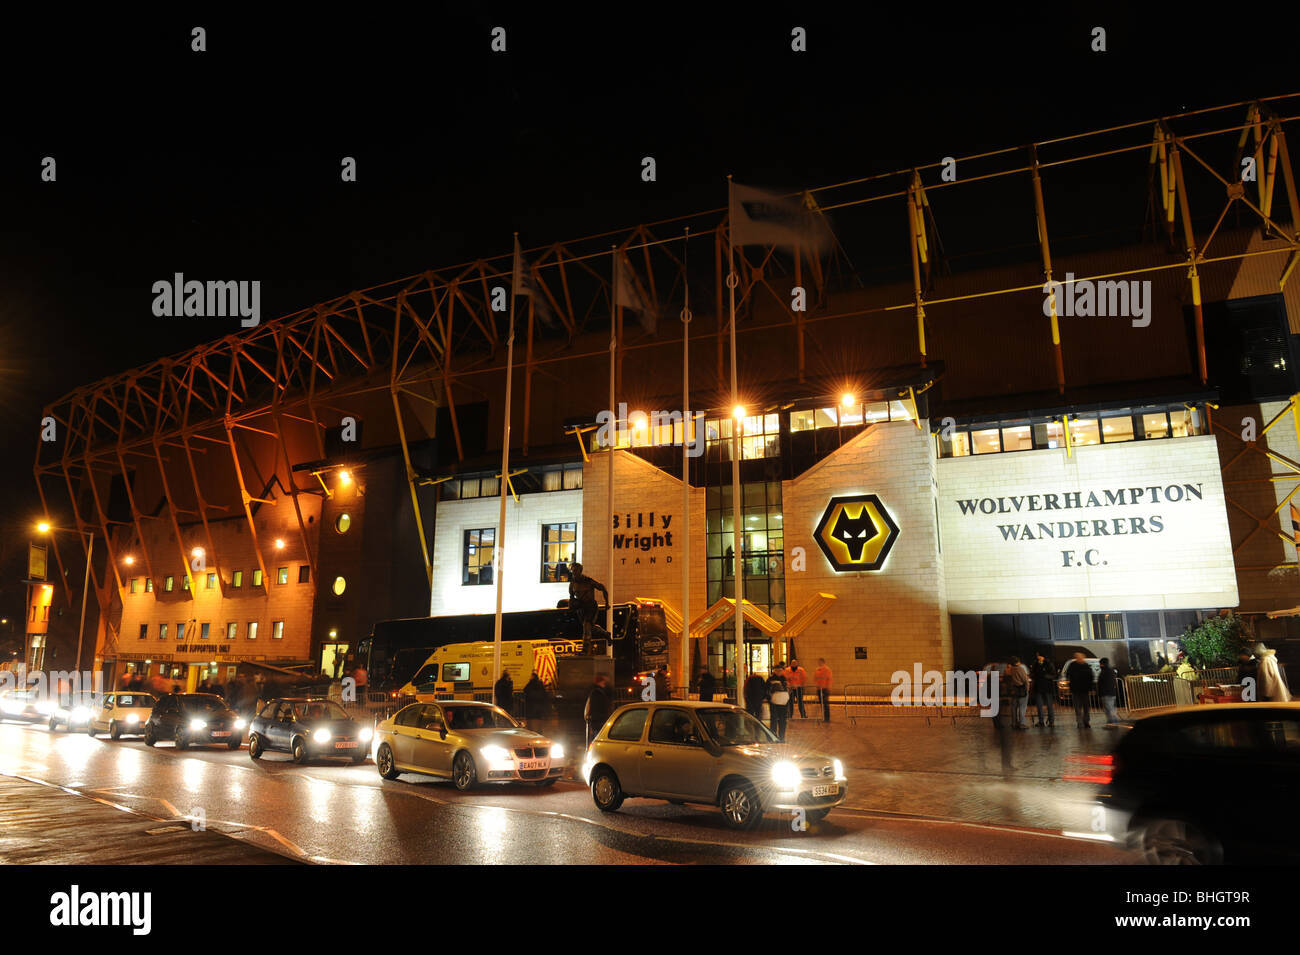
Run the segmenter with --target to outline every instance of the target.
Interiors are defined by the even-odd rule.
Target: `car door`
[[[268,705],[262,713],[270,712],[266,730],[266,737],[270,748],[289,752],[293,725],[292,705],[287,702],[281,701]]]
[[[106,731],[113,718],[113,714],[116,698],[114,694],[105,694],[97,707],[92,708],[90,719],[91,730],[98,731],[102,729]]]
[[[407,706],[396,714],[393,722],[391,744],[395,762],[403,766],[413,766],[418,722],[423,713],[423,709],[426,704],[416,703]]]
[[[711,799],[716,789],[715,758],[703,746],[702,733],[689,710],[680,707],[660,706],[654,708],[641,759],[640,783],[643,794],[682,799]]]
[[[642,761],[645,757],[646,746],[643,741],[647,727],[650,708],[646,706],[634,706],[621,709],[613,716],[604,740],[599,745],[599,758],[613,767],[625,793],[638,795],[642,790],[641,783]]]
[[[449,742],[443,740],[443,731],[446,727],[445,717],[441,708],[435,703],[427,703],[422,705],[419,718],[415,725],[411,760],[413,765],[419,769],[440,774],[450,774]]]
[[[175,696],[168,696],[158,708],[155,715],[155,734],[159,739],[166,740],[171,739],[174,735],[177,717],[179,712],[179,705]]]

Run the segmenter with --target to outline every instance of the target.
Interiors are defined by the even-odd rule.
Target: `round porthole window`
[[[337,576],[333,583],[333,592],[337,595],[341,595],[345,592],[346,586],[346,579],[342,576]]]
[[[343,513],[336,519],[336,529],[339,534],[345,533],[349,530],[351,523],[351,519],[349,514]]]

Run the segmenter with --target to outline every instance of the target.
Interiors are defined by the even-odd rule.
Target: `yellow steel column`
[[[1035,204],[1037,228],[1044,268],[1045,283],[1050,289],[1049,298],[1051,330],[1055,354],[1058,392],[1064,395],[1065,387],[1065,378],[1055,291],[1051,286],[1052,280],[1052,265],[1038,160],[1035,147],[1030,145],[1032,180]]]
[[[1202,384],[1206,384],[1208,379],[1201,291],[1199,276],[1197,269],[1197,257],[1195,241],[1180,154],[1176,139],[1173,139],[1170,151],[1180,213],[1183,221],[1183,229],[1188,259],[1195,324],[1199,376]],[[1207,421],[1210,416],[1207,409]]]

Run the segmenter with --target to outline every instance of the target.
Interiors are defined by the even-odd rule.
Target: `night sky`
[[[4,118],[0,143],[0,426],[6,455],[0,485],[8,505],[0,518],[5,614],[21,613],[21,557],[38,505],[31,471],[41,406],[78,386],[237,330],[238,319],[154,318],[150,285],[179,271],[196,278],[261,279],[263,322],[348,291],[484,256],[508,254],[515,229],[527,247],[725,205],[725,177],[784,190],[807,187],[1159,115],[1295,91],[1295,20],[1182,14],[1199,25],[1184,28],[1132,10],[1012,18],[904,4],[914,15],[842,12],[806,17],[807,4],[774,16],[770,6],[729,5],[741,22],[697,12],[707,4],[628,3],[460,13],[430,11],[377,18],[364,5],[282,21],[258,13],[71,14],[25,19],[7,12],[0,33]],[[341,157],[356,157],[359,182],[340,182]],[[789,50],[794,25],[808,30],[808,53]],[[1089,50],[1093,25],[1107,28],[1107,53]],[[492,27],[506,27],[508,53],[490,51]],[[39,181],[43,156],[57,159],[57,183]],[[640,159],[657,159],[658,182],[641,182]],[[207,28],[207,53],[189,49],[194,25]]]

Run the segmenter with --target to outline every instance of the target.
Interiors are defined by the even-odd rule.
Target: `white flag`
[[[735,245],[760,245],[790,247],[798,246],[812,252],[822,252],[832,245],[834,237],[825,218],[807,192],[801,199],[785,197],[759,189],[732,183],[731,220],[732,240]]]
[[[554,327],[554,316],[545,298],[540,292],[530,270],[525,267],[519,242],[516,235],[514,245],[514,252],[512,276],[512,294],[516,296],[532,296],[535,313],[547,327]]]
[[[617,282],[614,291],[616,305],[633,310],[637,313],[638,321],[647,332],[654,333],[656,326],[656,316],[652,307],[648,304],[633,270],[625,255],[621,251],[617,269]]]

